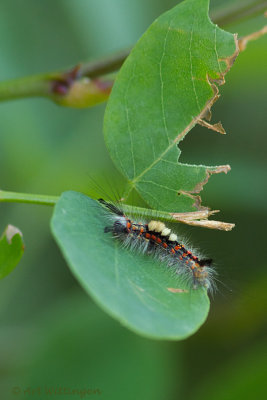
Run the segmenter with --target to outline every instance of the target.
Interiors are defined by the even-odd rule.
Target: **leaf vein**
[[[215,49],[216,59],[217,57],[217,62],[220,73],[221,74],[223,73],[221,69],[221,66],[219,62],[219,58],[217,50],[217,27],[218,29],[217,25],[215,25],[214,40]]]
[[[134,178],[136,174],[136,170],[135,161],[133,147],[133,137],[131,128],[130,124],[129,113],[129,109],[127,103],[127,97],[129,89],[130,86],[132,81],[135,76],[135,72],[136,64],[134,66],[132,75],[130,79],[129,80],[125,93],[124,101],[125,105],[126,116],[128,131],[130,139],[130,148],[132,161],[133,167],[133,174]]]
[[[196,89],[195,84],[195,80],[193,74],[193,70],[192,53],[192,46],[193,34],[193,30],[195,22],[195,15],[194,18],[191,30],[190,39],[189,49],[190,65],[190,71],[192,84],[195,96],[196,103],[199,111],[200,113],[201,109],[200,106]]]
[[[170,188],[170,187],[163,185],[160,184],[154,181],[142,180],[142,183],[148,183],[153,184],[163,189],[177,193],[177,190],[173,189]]]
[[[166,33],[163,45],[163,50],[161,58],[159,65],[159,71],[161,86],[161,106],[163,122],[164,126],[164,130],[167,137],[167,139],[170,145],[170,140],[167,125],[165,112],[164,101],[164,83],[162,73],[162,63],[166,53],[166,45],[168,34],[169,34],[170,26],[169,26]]]

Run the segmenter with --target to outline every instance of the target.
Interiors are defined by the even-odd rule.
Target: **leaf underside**
[[[104,234],[104,228],[108,224],[103,208],[95,201],[82,194],[74,192],[65,192],[57,203],[52,221],[52,231],[73,273],[84,288],[95,300],[98,304],[121,323],[139,334],[156,339],[182,339],[194,333],[205,320],[209,309],[209,300],[205,289],[189,290],[173,270],[158,262],[151,256],[141,255],[124,248],[109,234]]]
[[[104,129],[106,144],[113,160],[117,167],[128,180],[129,190],[136,189],[143,198],[151,207],[164,211],[180,212],[195,211],[201,201],[194,194],[200,191],[211,173],[227,172],[228,168],[183,164],[179,162],[181,150],[176,146],[197,123],[206,124],[203,120],[209,113],[210,108],[218,96],[217,84],[224,84],[224,76],[229,69],[237,55],[237,44],[235,36],[222,30],[212,23],[208,16],[209,0],[186,0],[158,18],[149,28],[135,46],[119,72],[105,111]],[[213,129],[222,132],[222,128],[215,125]]]

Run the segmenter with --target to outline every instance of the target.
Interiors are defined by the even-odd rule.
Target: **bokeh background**
[[[122,327],[95,305],[71,275],[50,233],[49,226],[52,208],[44,206],[0,203],[0,232],[9,222],[19,227],[25,236],[26,251],[18,267],[0,283],[0,397],[4,399],[45,399],[61,388],[96,390],[94,395],[84,397],[111,399],[239,399],[263,398],[267,372],[266,309],[266,287],[267,281],[266,240],[267,193],[266,176],[266,101],[267,37],[249,44],[247,50],[239,56],[220,91],[222,96],[213,109],[213,121],[221,120],[229,135],[222,136],[201,127],[195,127],[182,143],[182,161],[210,165],[231,164],[231,174],[212,176],[202,193],[204,204],[221,211],[219,219],[237,223],[233,232],[219,232],[187,227],[186,234],[215,260],[222,283],[211,302],[211,310],[207,321],[195,335],[181,342],[157,342],[139,337]],[[110,54],[133,45],[157,16],[177,4],[177,0],[23,0],[0,0],[0,79],[4,80],[68,67],[82,61]],[[119,179],[105,148],[102,133],[102,122],[105,105],[79,110],[60,107],[45,99],[24,99],[0,104],[0,187],[4,190],[59,195],[62,191],[70,189],[90,193],[90,177],[103,176],[117,184]],[[227,30],[243,35],[262,28],[264,17],[257,17],[227,26]],[[234,2],[211,0],[211,10],[217,10]],[[81,398],[79,393],[60,397]]]

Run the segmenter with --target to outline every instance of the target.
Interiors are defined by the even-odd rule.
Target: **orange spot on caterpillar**
[[[140,229],[140,233],[141,235],[144,231],[144,228],[142,226]]]
[[[174,255],[175,253],[175,251],[173,247],[171,250],[171,251]]]
[[[164,248],[166,249],[168,247],[167,243],[164,242],[163,245]]]
[[[131,227],[131,222],[127,222],[127,228],[130,229]]]
[[[146,233],[145,236],[147,239],[150,239],[151,235],[148,233]]]
[[[159,238],[158,237],[156,241],[158,242],[156,243],[161,243],[163,241]]]
[[[187,255],[187,253],[183,253],[182,257],[186,257]]]
[[[151,235],[151,239],[155,241],[156,240],[156,236],[155,235]]]
[[[179,259],[182,260],[183,258],[184,257],[180,256]]]
[[[181,247],[177,245],[173,248],[175,248],[175,250],[179,250],[180,248]]]

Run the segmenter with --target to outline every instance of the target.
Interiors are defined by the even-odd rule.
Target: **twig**
[[[244,5],[240,8],[240,4],[235,4],[229,8],[224,11],[220,10],[221,11],[214,11],[211,16],[211,18],[214,22],[220,26],[225,26],[237,22],[239,22],[250,17],[254,17],[261,14],[264,14],[264,12],[267,8],[267,0],[257,0],[259,1],[254,1]]]
[[[12,192],[0,190],[0,202],[14,202],[31,204],[48,205],[52,206],[55,205],[59,198],[58,196],[43,195],[35,194],[29,194]]]

